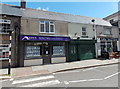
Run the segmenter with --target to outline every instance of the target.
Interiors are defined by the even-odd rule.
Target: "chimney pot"
[[[21,8],[26,8],[26,0],[21,0]]]

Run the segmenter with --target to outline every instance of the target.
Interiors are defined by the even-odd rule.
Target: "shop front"
[[[118,51],[118,47],[117,44],[118,38],[106,37],[99,37],[100,41],[99,42],[98,49],[98,53],[99,55],[97,56],[101,57],[102,53],[106,52],[110,54],[110,53]]]
[[[24,62],[24,66],[38,65],[43,64],[48,64],[55,63],[66,62],[67,60],[67,55],[68,45],[68,41],[71,39],[68,37],[52,36],[33,36],[23,35],[19,37],[21,38],[20,39],[23,46],[22,45],[23,49],[22,47],[23,51],[23,53],[22,53],[24,61],[22,62]]]
[[[96,41],[94,40],[71,40],[69,46],[69,61],[78,61],[83,60],[94,59],[96,56],[95,49],[95,45]]]

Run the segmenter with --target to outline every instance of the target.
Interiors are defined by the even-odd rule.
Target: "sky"
[[[30,8],[44,10],[50,11],[63,13],[70,14],[85,16],[93,17],[102,18],[103,18],[118,11],[118,2],[27,2],[27,7]],[[18,2],[4,2],[2,3],[15,5],[19,6],[21,4]]]

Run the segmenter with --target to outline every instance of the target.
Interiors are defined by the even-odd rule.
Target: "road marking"
[[[61,82],[58,80],[53,80],[51,81],[44,82],[33,84],[31,84],[23,86],[18,86],[21,87],[40,87],[53,85],[58,84]]]
[[[64,71],[66,72],[61,72],[53,73],[53,75],[58,74],[63,74],[68,73],[72,73],[81,72],[79,71]]]
[[[90,80],[86,80],[89,81],[99,81],[104,79],[88,79]]]
[[[95,67],[91,68],[88,68],[83,70],[83,71],[87,71],[92,70],[97,68],[99,67]]]
[[[75,83],[82,82],[93,81],[104,80],[102,79],[90,79],[86,80],[79,80],[73,81],[69,81],[69,83]]]
[[[15,79],[11,78],[10,81],[13,81]]]
[[[104,78],[105,79],[107,79],[119,74],[120,72],[118,72],[116,73],[111,75]]]
[[[70,82],[64,81],[64,84],[68,85],[69,83]]]
[[[13,84],[16,84],[21,83],[30,82],[40,80],[42,80],[54,78],[54,76],[52,75],[48,76],[40,77],[35,78],[25,79],[13,81],[12,85]]]
[[[86,80],[78,80],[74,81],[68,81],[71,83],[83,82],[88,81]]]
[[[116,73],[111,75],[104,78],[98,79],[91,79],[81,80],[69,81],[64,81],[65,84],[73,83],[84,82],[97,81],[99,81],[107,79],[119,74],[120,72],[118,72]]]

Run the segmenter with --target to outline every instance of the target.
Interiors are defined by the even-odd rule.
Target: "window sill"
[[[8,58],[0,58],[1,61],[8,60],[10,59]]]
[[[88,36],[80,36],[83,38],[88,38]]]
[[[8,33],[1,33],[0,31],[0,34],[10,34]]]
[[[55,34],[55,32],[40,32],[38,33],[50,34]]]

